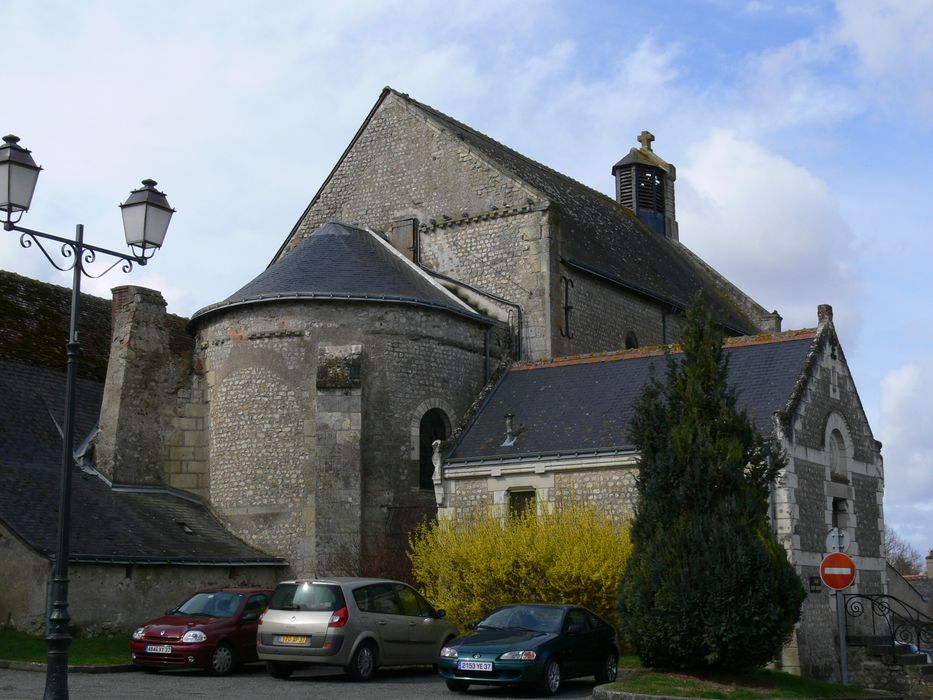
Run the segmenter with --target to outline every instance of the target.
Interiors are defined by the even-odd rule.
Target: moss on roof
[[[0,358],[33,366],[65,371],[67,364],[66,346],[70,322],[71,289],[42,282],[10,272],[0,271]],[[79,338],[81,353],[78,366],[79,376],[104,382],[110,349],[111,327],[111,301],[82,293],[79,327]]]

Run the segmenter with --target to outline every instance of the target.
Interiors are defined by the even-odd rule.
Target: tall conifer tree
[[[620,586],[618,606],[622,632],[646,665],[658,667],[735,669],[760,666],[777,657],[798,619],[805,590],[770,527],[768,515],[768,489],[785,461],[777,446],[764,439],[746,414],[737,410],[735,393],[728,385],[728,362],[722,350],[721,337],[705,310],[696,304],[687,313],[682,356],[667,356],[666,382],[652,376],[643,389],[631,425],[631,437],[641,456],[638,484],[639,500],[632,532],[634,550]]]

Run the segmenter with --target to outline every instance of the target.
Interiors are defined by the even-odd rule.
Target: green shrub
[[[414,578],[428,599],[447,612],[449,619],[464,630],[470,622],[478,621],[494,608],[504,604],[538,602],[582,605],[615,623],[614,603],[619,579],[624,571],[631,551],[628,525],[593,505],[572,497],[560,507],[538,515],[531,512],[505,519],[496,516],[488,509],[463,518],[458,522],[447,518],[423,524],[410,537],[410,555]]]
[[[633,645],[645,665],[658,667],[735,669],[760,666],[776,657],[793,630],[804,596],[803,586],[770,528],[767,514],[769,485],[785,462],[778,448],[762,438],[751,420],[736,408],[736,396],[728,384],[728,365],[722,353],[721,340],[703,309],[691,308],[684,333],[683,358],[669,357],[665,384],[652,377],[643,390],[632,419],[631,436],[641,455],[638,481],[639,501],[632,529],[633,553],[619,590],[619,614],[623,636]]]

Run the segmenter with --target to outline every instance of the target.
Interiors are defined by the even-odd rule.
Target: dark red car
[[[256,651],[256,636],[259,617],[266,608],[272,590],[247,588],[228,588],[199,591],[164,616],[147,622],[133,633],[130,645],[133,662],[148,671],[170,668],[204,668],[216,675],[227,675],[239,664],[257,660]]]

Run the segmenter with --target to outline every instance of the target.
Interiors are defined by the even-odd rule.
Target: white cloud
[[[836,324],[852,334],[859,325],[857,306],[861,286],[854,267],[850,228],[841,217],[829,187],[803,167],[794,164],[755,143],[740,139],[730,131],[716,130],[688,151],[690,160],[678,173],[678,216],[683,242],[769,310],[775,307],[784,318],[784,328],[812,327],[816,324],[816,306],[821,303],[832,303],[836,310]]]
[[[929,0],[874,0],[870,3],[859,0],[838,0],[839,23],[835,36],[836,40],[853,48],[860,62],[859,69],[863,91],[876,105],[895,114],[901,114],[904,109],[933,125],[933,71],[928,70],[933,60],[933,3]]]
[[[888,373],[882,381],[880,434],[882,442],[885,467],[885,519],[922,554],[933,548],[933,356],[903,366]]]

